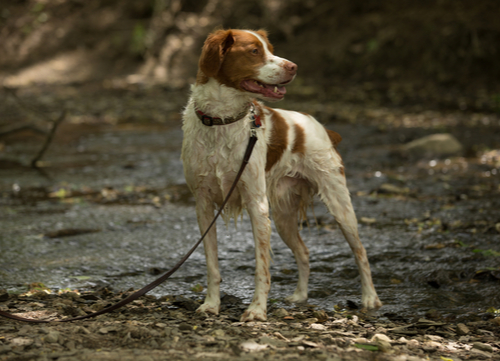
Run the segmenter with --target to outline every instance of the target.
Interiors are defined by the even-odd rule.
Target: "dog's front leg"
[[[253,195],[252,198],[247,200],[247,210],[250,215],[255,245],[255,257],[256,261],[255,276],[255,292],[251,303],[241,318],[241,322],[258,320],[263,321],[267,320],[267,298],[270,287],[270,242],[271,228],[269,216],[269,209],[267,195],[263,194],[259,196]]]
[[[204,302],[197,310],[197,312],[206,312],[218,315],[220,307],[220,284],[221,280],[218,263],[218,253],[216,229],[215,224],[208,233],[203,241],[207,268],[207,294]],[[201,234],[203,234],[209,226],[214,216],[214,202],[201,191],[198,191],[196,198],[196,210],[199,227]]]

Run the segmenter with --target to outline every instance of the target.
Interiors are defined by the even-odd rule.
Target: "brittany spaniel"
[[[222,203],[239,169],[248,141],[251,127],[257,127],[258,141],[248,164],[222,215],[226,222],[246,209],[250,216],[255,244],[256,267],[255,272],[255,290],[252,302],[241,317],[241,321],[266,320],[267,298],[270,287],[270,239],[271,229],[269,213],[271,207],[276,228],[280,236],[293,252],[298,268],[298,284],[293,294],[285,300],[292,302],[305,302],[308,296],[309,252],[299,235],[298,221],[314,194],[318,194],[335,218],[352,250],[361,276],[362,303],[365,308],[377,308],[382,305],[374,288],[366,252],[358,236],[357,221],[346,185],[343,162],[335,147],[341,140],[340,135],[327,129],[311,116],[303,113],[266,107],[259,101],[275,102],[283,99],[286,92],[285,85],[294,80],[298,65],[274,55],[266,31],[218,30],[208,36],[202,50],[196,82],[192,87],[191,96],[183,114],[183,137],[182,156],[186,181],[196,200],[196,210],[200,231],[204,232],[212,220],[216,207]],[[213,227],[204,240],[208,281],[206,299],[197,311],[218,314],[220,306],[220,276],[218,264],[216,231]]]

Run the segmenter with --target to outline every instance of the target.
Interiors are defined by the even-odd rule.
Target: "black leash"
[[[68,322],[90,318],[111,312],[137,299],[158,286],[169,278],[172,274],[176,272],[195,250],[203,240],[222,212],[237,184],[245,168],[248,163],[257,139],[256,128],[252,125],[251,134],[244,156],[242,164],[230,189],[219,210],[206,231],[199,240],[189,251],[175,266],[162,276],[129,296],[121,301],[109,307],[94,313],[72,318],[59,320],[43,320],[31,319],[18,316],[2,311],[0,311],[0,316],[19,321],[35,323]]]

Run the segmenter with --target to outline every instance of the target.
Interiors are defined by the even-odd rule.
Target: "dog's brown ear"
[[[204,44],[199,62],[199,67],[205,76],[210,77],[216,76],[222,64],[225,55],[234,43],[234,38],[231,30],[219,30],[214,33],[210,34]]]
[[[268,33],[267,31],[263,29],[260,29],[255,32],[260,35],[265,39],[268,40]]]
[[[274,53],[274,49],[272,45],[269,41],[268,37],[268,33],[267,31],[263,29],[260,29],[255,32],[262,37],[265,41],[267,44],[268,48],[271,53]]]

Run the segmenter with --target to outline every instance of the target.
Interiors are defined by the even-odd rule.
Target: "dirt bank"
[[[218,316],[198,315],[193,311],[199,304],[198,300],[177,296],[153,297],[147,296],[115,312],[94,319],[70,323],[28,324],[0,318],[0,360],[142,360],[228,359],[247,360],[267,359],[280,360],[428,360],[500,360],[500,318],[485,320],[472,315],[469,322],[457,324],[421,318],[406,321],[395,315],[369,315],[360,311],[346,308],[327,312],[312,305],[280,308],[270,305],[268,322],[240,323],[238,318],[245,306],[237,297],[226,295],[222,299],[222,313]],[[1,295],[0,309],[25,316],[48,319],[79,315],[98,310],[122,299],[128,293],[116,293],[102,289],[94,293],[53,295],[41,292],[28,296]]]

